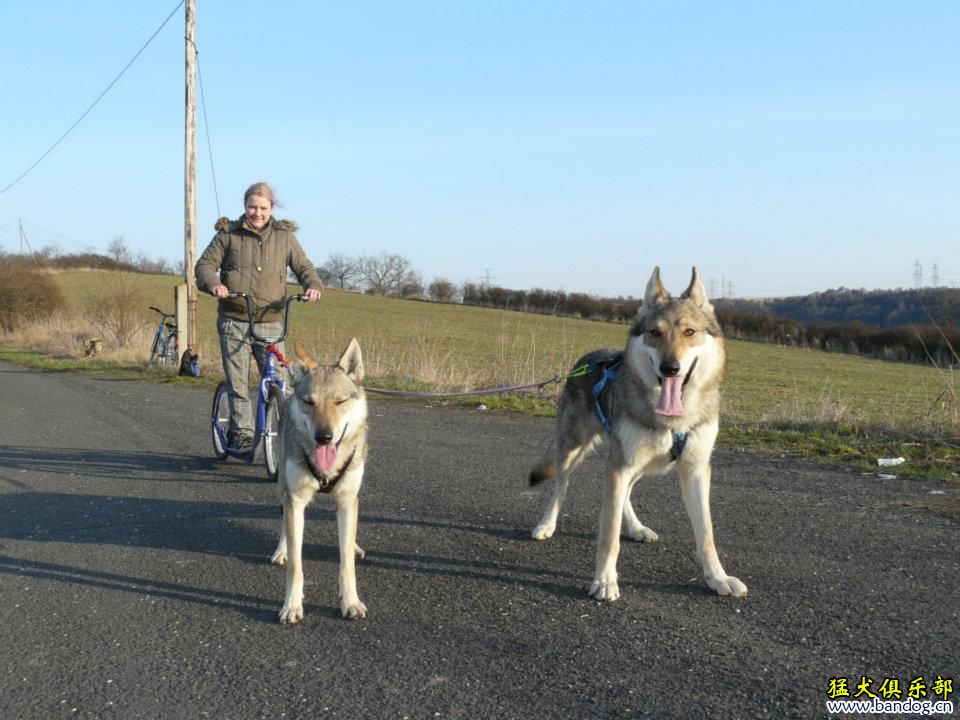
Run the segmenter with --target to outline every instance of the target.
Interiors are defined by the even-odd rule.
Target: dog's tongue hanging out
[[[337,449],[335,445],[331,444],[325,445],[318,445],[316,449],[315,458],[317,466],[325,471],[331,470],[335,464],[337,456]]]
[[[684,411],[681,398],[684,378],[680,375],[672,377],[666,377],[662,378],[661,391],[655,411],[658,414],[666,416],[682,416]]]

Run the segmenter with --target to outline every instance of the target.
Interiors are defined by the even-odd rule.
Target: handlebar
[[[162,316],[162,321],[166,320],[166,318],[171,318],[175,317],[175,314],[170,314],[166,313],[159,309],[153,306],[149,306],[149,309],[154,311],[158,313]]]
[[[246,303],[246,308],[250,334],[255,340],[264,344],[279,343],[283,341],[287,335],[288,329],[288,322],[290,306],[294,301],[305,301],[305,295],[301,294],[297,294],[289,296],[284,301],[282,334],[277,338],[272,340],[261,337],[255,332],[255,327],[253,299],[249,294],[241,293],[229,293],[226,298],[242,298]],[[273,305],[277,303],[270,303]]]

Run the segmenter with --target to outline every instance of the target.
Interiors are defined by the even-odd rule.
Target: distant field
[[[910,456],[920,468],[948,477],[960,468],[955,373],[932,368],[746,342],[728,341],[728,371],[723,404],[724,426],[722,440],[769,449],[847,459],[875,469],[875,454]],[[320,303],[294,306],[290,338],[299,338],[319,357],[332,362],[353,336],[359,339],[371,384],[393,387],[460,389],[532,382],[568,370],[582,353],[594,347],[623,346],[628,328],[621,325],[471,307],[389,299],[326,290]],[[116,274],[100,272],[68,272],[56,276],[76,314],[99,293],[108,292]],[[171,309],[177,278],[169,276],[125,275],[125,282],[134,285],[144,309],[144,322],[150,321],[149,304]],[[208,373],[219,373],[219,355],[214,326],[215,300],[203,294],[200,302],[201,355]],[[548,413],[553,403],[506,400],[503,405]]]

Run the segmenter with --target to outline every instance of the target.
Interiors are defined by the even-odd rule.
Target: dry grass
[[[728,341],[728,369],[723,398],[724,440],[772,449],[867,461],[879,454],[901,454],[950,474],[960,471],[960,426],[956,371],[740,341]],[[322,361],[333,362],[354,336],[361,342],[369,384],[404,388],[457,390],[530,383],[568,371],[582,353],[597,347],[624,345],[626,326],[463,306],[384,299],[327,289],[320,303],[293,306],[290,339],[299,338]],[[82,358],[83,340],[100,332],[86,318],[112,273],[68,272],[55,276],[67,299],[67,308],[49,322],[19,327],[0,338],[1,343],[35,350],[56,358]],[[145,366],[148,346],[157,318],[146,306],[172,308],[176,277],[137,275],[128,279],[137,300],[140,327],[128,347],[106,346],[104,359],[119,364]],[[200,353],[207,379],[220,374],[219,348],[214,327],[215,300],[203,294],[199,304]],[[511,406],[529,410],[522,399],[503,398]],[[553,398],[560,386],[549,389]]]

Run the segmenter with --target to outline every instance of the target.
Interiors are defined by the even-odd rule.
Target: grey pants
[[[266,361],[266,353],[263,345],[254,341],[249,334],[249,323],[245,320],[240,320],[218,315],[217,324],[220,341],[223,368],[226,380],[231,389],[229,395],[230,417],[230,430],[236,433],[253,433],[255,424],[255,406],[250,403],[250,364],[251,355],[255,357],[258,371],[257,383]],[[256,334],[268,339],[279,337],[283,324],[279,321],[255,323]],[[286,370],[278,365],[276,373],[287,381]],[[283,343],[279,347],[283,354]]]

